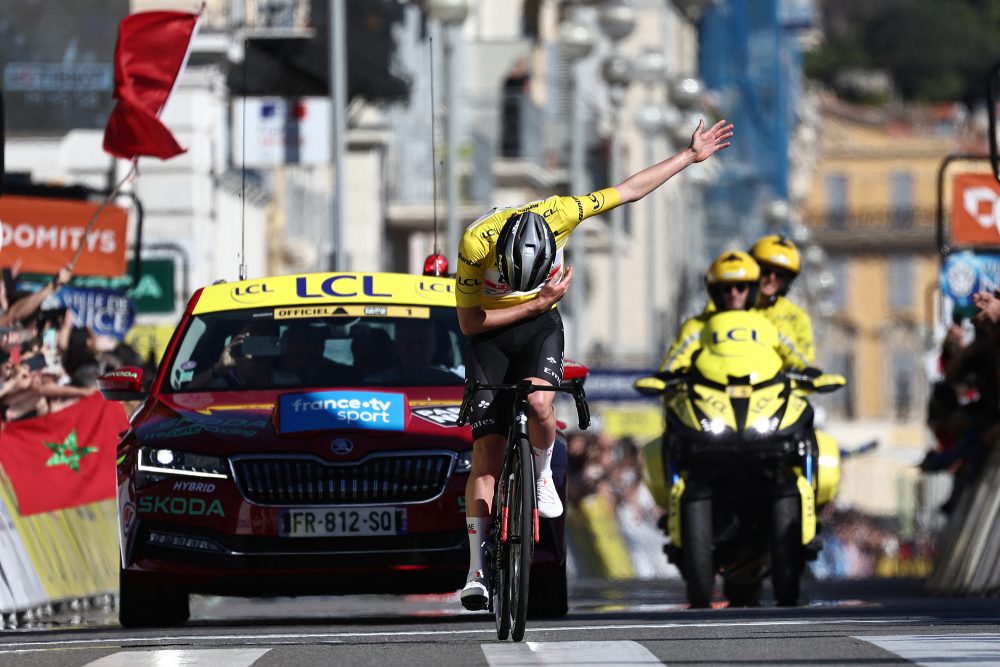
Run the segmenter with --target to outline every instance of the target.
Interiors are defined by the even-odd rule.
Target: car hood
[[[454,426],[463,392],[460,387],[451,387],[358,389],[343,391],[363,401],[367,396],[385,400],[388,396],[403,409],[392,417],[399,419],[388,426],[375,428],[331,427],[306,424],[304,428],[292,430],[296,423],[286,415],[296,398],[311,399],[327,396],[327,390],[280,392],[274,391],[208,392],[162,395],[153,400],[132,424],[140,445],[169,447],[226,454],[250,452],[297,451],[315,451],[317,447],[328,453],[335,439],[344,438],[350,441],[351,454],[346,461],[379,449],[413,449],[467,446],[471,441],[470,428]]]

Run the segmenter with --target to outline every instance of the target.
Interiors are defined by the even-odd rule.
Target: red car
[[[369,593],[407,594],[457,591],[464,583],[468,562],[464,493],[471,462],[471,431],[454,425],[463,390],[465,341],[457,322],[452,279],[394,274],[336,273],[273,277],[204,287],[193,295],[152,382],[138,368],[123,368],[103,376],[98,384],[107,399],[140,402],[119,445],[117,470],[121,552],[120,621],[124,626],[165,626],[184,622],[189,616],[188,593],[246,596]],[[531,600],[535,616],[562,616],[567,610],[564,522],[546,520],[535,556]],[[565,503],[565,443],[560,437],[553,467]],[[587,369],[569,364],[567,377],[581,376]]]

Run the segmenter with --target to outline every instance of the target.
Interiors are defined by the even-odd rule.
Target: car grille
[[[234,459],[233,466],[236,480],[244,497],[248,500],[259,504],[301,505],[330,504],[414,503],[428,501],[441,494],[449,478],[454,457],[451,453],[440,452],[432,454],[409,454],[370,457],[359,462],[330,464],[312,457],[250,457]]]

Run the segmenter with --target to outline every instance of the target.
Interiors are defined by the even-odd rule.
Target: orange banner
[[[74,252],[82,242],[86,227],[99,204],[70,200],[15,196],[1,196],[0,201],[0,223],[3,246],[0,252],[0,267],[12,266],[20,259],[22,272],[54,275],[71,260]],[[85,247],[74,269],[74,275],[122,276],[126,268],[126,250],[127,210],[109,204],[103,211],[85,241]]]
[[[954,245],[1000,245],[1000,189],[1000,185],[992,174],[978,173],[957,174],[953,177],[952,200],[951,240]]]

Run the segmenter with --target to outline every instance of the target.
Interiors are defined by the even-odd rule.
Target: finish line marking
[[[918,635],[858,636],[854,638],[867,642],[901,657],[916,664],[928,667],[937,667],[948,664],[962,665],[962,667],[994,667],[1000,663],[1000,636],[993,634],[971,634],[939,635],[922,634]]]
[[[329,641],[348,638],[387,637],[451,636],[460,635],[496,635],[493,626],[480,629],[434,630],[420,631],[385,631],[365,632],[220,635],[211,634],[140,637],[107,637],[88,639],[71,639],[47,641],[7,642],[0,643],[0,654],[41,651],[59,647],[102,644],[120,646],[131,644],[226,641],[231,640],[259,640],[253,643],[265,643],[272,639],[311,639]],[[860,624],[914,624],[926,621],[907,619],[834,619],[826,621],[804,620],[747,621],[739,622],[727,621],[682,623],[581,625],[528,628],[526,633],[535,634],[549,632],[589,632],[597,630],[617,630],[728,627],[751,627]]]
[[[604,667],[630,667],[634,665],[657,665],[662,667],[663,663],[645,647],[634,641],[573,641],[544,643],[536,642],[515,643],[511,642],[484,644],[481,647],[490,667],[513,667],[524,666],[529,667],[559,665],[563,667],[572,667],[586,665],[600,665]]]

